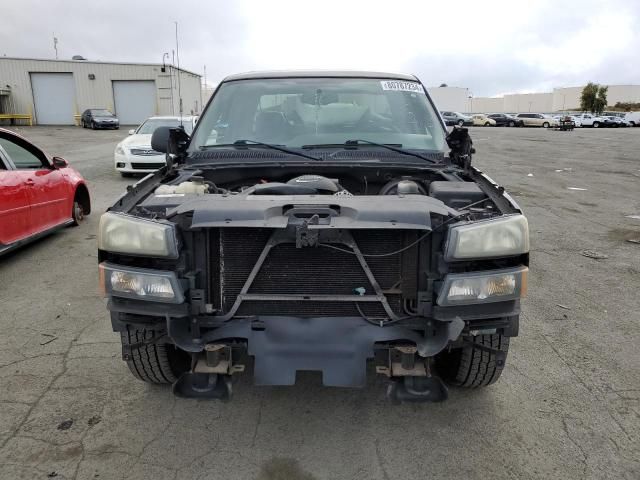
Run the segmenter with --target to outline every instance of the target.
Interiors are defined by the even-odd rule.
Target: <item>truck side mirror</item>
[[[159,152],[172,154],[175,155],[180,155],[184,153],[189,143],[190,137],[182,128],[166,127],[158,127],[153,132],[151,140],[151,145],[152,149]]]

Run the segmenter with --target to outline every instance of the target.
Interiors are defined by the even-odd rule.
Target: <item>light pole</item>
[[[206,65],[203,66],[204,70],[204,90],[206,96],[207,80]],[[200,94],[200,108],[203,109],[203,90],[201,87]]]
[[[176,54],[176,57],[178,70],[177,75],[178,73],[177,82],[178,89],[179,105],[179,111],[182,123],[183,106],[182,102],[181,89],[181,75],[179,55],[178,31],[178,22],[174,20],[175,28]]]
[[[468,93],[468,98],[470,101],[470,109],[469,113],[473,113],[473,93],[471,92]]]
[[[531,108],[533,101],[529,101],[528,104],[529,102],[529,112],[531,112]]]
[[[174,113],[174,107],[173,86],[173,80],[172,67],[171,64],[169,68],[170,78],[170,92],[171,110],[172,116]],[[166,71],[166,68],[165,57],[168,61],[169,57],[168,51],[163,54],[162,61],[163,65],[162,69],[162,73]]]

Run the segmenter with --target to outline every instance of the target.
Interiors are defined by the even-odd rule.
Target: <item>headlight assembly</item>
[[[121,155],[125,155],[126,153],[121,145],[118,145],[115,150],[115,153]]]
[[[174,225],[139,218],[126,215],[107,212],[100,219],[98,238],[98,245],[99,249],[111,252],[153,257],[178,258],[178,244]]]
[[[442,287],[438,296],[437,303],[442,306],[488,303],[513,300],[520,298],[526,294],[528,267],[519,267],[497,271],[472,272],[457,274],[450,274],[445,277]]]
[[[476,222],[455,226],[450,228],[445,250],[445,258],[450,261],[457,260],[464,260],[484,258],[492,258],[517,255],[529,252],[529,239],[527,218],[522,215],[509,215],[494,219]]]

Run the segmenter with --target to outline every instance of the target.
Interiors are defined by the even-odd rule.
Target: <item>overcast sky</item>
[[[228,74],[251,70],[303,68],[330,69],[358,69],[415,73],[428,86],[444,84],[469,88],[475,96],[491,96],[505,93],[547,91],[553,87],[581,85],[589,81],[611,84],[640,83],[640,2],[619,0],[547,1],[525,2],[517,1],[435,1],[265,0],[171,0],[138,1],[108,0],[102,2],[82,0],[21,0],[1,3],[0,55],[54,59],[53,34],[58,38],[59,57],[63,59],[78,54],[92,60],[161,63],[163,54],[175,48],[174,21],[179,21],[181,66],[201,74],[206,64],[208,84],[214,84]]]

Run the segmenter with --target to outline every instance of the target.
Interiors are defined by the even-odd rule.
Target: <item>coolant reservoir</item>
[[[187,181],[181,183],[177,185],[162,185],[157,188],[154,193],[157,195],[178,194],[189,194],[202,195],[208,193],[208,186],[201,181]]]

